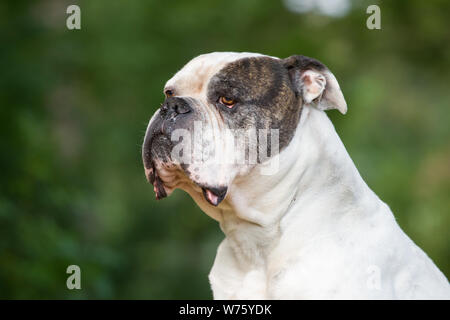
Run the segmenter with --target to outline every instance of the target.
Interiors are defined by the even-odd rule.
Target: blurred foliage
[[[162,90],[165,81],[185,63],[198,54],[214,51],[253,51],[281,57],[297,54],[312,56],[326,63],[337,77],[349,105],[348,115],[328,112],[349,152],[367,183],[392,209],[401,226],[415,242],[425,250],[446,275],[450,276],[450,244],[448,235],[450,199],[449,89],[450,77],[450,1],[381,1],[382,30],[367,30],[365,8],[374,2],[354,1],[348,14],[342,17],[332,17],[313,12],[298,14],[288,11],[281,0],[173,1],[76,1],[46,0],[42,1],[1,1],[0,6],[0,171],[0,298],[194,298],[211,298],[207,275],[212,265],[217,247],[223,236],[217,224],[200,211],[187,195],[178,190],[169,200],[156,202],[150,185],[146,183],[141,162],[140,147],[148,120],[163,99]],[[66,287],[66,267],[71,264],[80,265],[82,272],[82,290],[69,291]],[[80,4],[82,30],[69,31],[66,27],[66,7],[74,3]]]

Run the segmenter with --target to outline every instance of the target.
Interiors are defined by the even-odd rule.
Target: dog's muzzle
[[[184,98],[174,97],[169,97],[164,102],[157,113],[151,120],[147,129],[142,149],[142,156],[146,174],[148,181],[154,185],[157,200],[163,198],[167,195],[164,189],[163,184],[156,171],[155,162],[163,163],[167,163],[171,162],[171,158],[170,154],[173,147],[171,139],[171,135],[173,131],[179,128],[189,128],[190,124],[193,120],[194,110]]]
[[[171,156],[171,152],[174,146],[171,136],[174,131],[178,129],[184,129],[188,131],[192,131],[194,126],[194,121],[199,118],[196,109],[191,105],[196,102],[189,99],[191,98],[168,97],[161,106],[158,112],[151,120],[146,133],[142,150],[142,154],[146,176],[149,182],[153,184],[157,199],[161,199],[167,196],[164,182],[157,170],[158,166],[169,167],[173,168],[174,163],[177,163],[175,170],[182,170],[186,171],[187,167],[185,164],[176,162]],[[197,186],[201,188],[204,198],[212,205],[216,206],[225,198],[227,191],[227,186],[208,185],[210,183],[200,183],[197,181],[193,181]]]

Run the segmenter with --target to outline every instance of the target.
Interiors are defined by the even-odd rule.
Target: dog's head
[[[307,104],[323,110],[334,108],[343,113],[348,109],[338,84],[332,73],[321,62],[304,56],[294,56],[284,59],[280,59],[259,54],[226,52],[201,55],[193,59],[169,80],[164,87],[165,100],[149,122],[142,149],[142,153],[147,179],[153,184],[157,199],[164,198],[177,187],[186,190],[202,208],[206,206],[218,206],[227,195],[227,191],[238,176],[242,176],[274,159],[290,142],[298,125],[302,109]]]

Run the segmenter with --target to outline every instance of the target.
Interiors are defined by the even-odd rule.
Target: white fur
[[[446,278],[421,249],[417,247],[399,227],[388,206],[379,199],[363,181],[324,110],[335,107],[345,114],[347,107],[334,76],[330,73],[325,76],[335,90],[315,108],[305,105],[295,134],[291,142],[280,154],[280,168],[275,175],[262,175],[258,167],[254,167],[249,173],[228,170],[229,191],[223,202],[216,208],[204,201],[200,188],[186,178],[180,179],[172,188],[179,187],[188,192],[204,212],[219,222],[226,237],[220,245],[209,277],[215,299],[409,299],[450,298],[450,287]],[[207,106],[205,86],[213,75],[228,63],[240,58],[257,55],[246,53],[213,53],[195,58],[166,83],[166,88],[176,87],[176,95],[194,97],[202,104],[203,111],[211,120],[211,128],[222,131],[217,115]],[[219,173],[212,171],[202,177],[208,181]],[[320,105],[324,101],[331,101],[334,105]],[[323,88],[319,91],[311,93],[310,101]]]
[[[379,199],[363,181],[335,131],[333,125],[324,112],[307,106],[304,110],[295,135],[289,146],[280,154],[282,167],[275,176],[261,176],[256,169],[251,175],[233,182],[227,201],[230,206],[221,211],[220,225],[226,236],[219,247],[214,265],[209,276],[215,299],[415,299],[450,299],[450,288],[447,279],[421,249],[417,247],[399,227],[388,206]]]

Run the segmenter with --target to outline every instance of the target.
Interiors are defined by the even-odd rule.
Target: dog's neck
[[[298,233],[316,234],[328,228],[323,223],[332,223],[352,205],[374,195],[360,176],[327,115],[323,112],[310,107],[305,107],[298,126],[290,144],[279,155],[279,170],[273,175],[262,175],[256,167],[249,176],[235,181],[229,191],[227,205],[222,211],[220,225],[227,238],[235,247],[236,255],[246,263],[264,263],[265,258],[272,248],[277,244],[285,229],[289,227],[292,216],[297,221],[305,221],[299,228]],[[329,215],[328,219],[321,219],[318,215]]]

